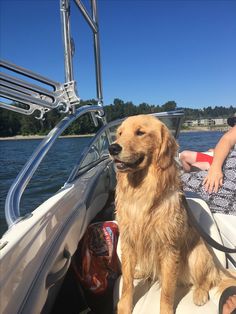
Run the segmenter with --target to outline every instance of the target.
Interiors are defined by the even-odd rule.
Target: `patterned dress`
[[[181,177],[182,178],[183,186],[184,191],[196,192],[198,194],[207,202],[210,208],[213,213],[221,213],[233,215],[236,215],[236,144],[233,150],[229,154],[226,159],[223,165],[223,172],[224,176],[223,181],[223,186],[219,189],[217,193],[209,193],[205,191],[203,184],[203,179],[207,176],[207,171],[200,171],[187,173],[183,173]]]

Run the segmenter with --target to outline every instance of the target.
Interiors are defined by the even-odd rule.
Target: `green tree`
[[[162,110],[165,111],[171,111],[176,110],[177,106],[176,102],[174,101],[170,101],[166,102],[166,103],[162,105]]]
[[[103,107],[106,113],[107,121],[123,118],[132,115],[147,113],[151,113],[179,109],[183,109],[185,114],[185,119],[218,118],[216,117],[226,118],[233,115],[236,111],[234,106],[227,107],[219,106],[213,107],[209,106],[202,109],[184,108],[177,108],[177,105],[175,101],[169,101],[162,105],[151,105],[144,102],[136,106],[131,101],[125,102],[117,97],[113,102],[113,103]],[[46,114],[45,120],[38,120],[31,116],[27,116],[0,108],[0,137],[13,136],[20,134],[26,135],[35,134],[47,134],[65,115],[60,113],[56,110],[52,110]],[[94,133],[99,128],[94,126],[90,114],[85,115],[77,120],[66,130],[64,134],[81,134]],[[88,104],[94,104],[97,102],[93,99],[87,101],[81,100],[80,106]]]

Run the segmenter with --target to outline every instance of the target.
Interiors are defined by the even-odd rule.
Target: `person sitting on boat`
[[[181,177],[182,179],[184,191],[188,191],[195,192],[201,196],[208,204],[211,211],[225,214],[236,215],[236,116],[228,119],[228,123],[232,128],[221,137],[214,150],[208,154],[205,153],[199,157],[198,152],[193,152],[189,151],[182,155],[182,160],[180,155],[180,159],[185,170],[190,172],[191,165],[200,168],[200,171],[183,173]],[[236,314],[236,285],[226,289],[221,295],[219,307],[219,314]]]
[[[184,168],[188,172],[190,169],[191,165],[197,167],[203,171],[188,173],[184,173],[182,176],[182,180],[184,185],[184,189],[193,192],[199,192],[207,202],[208,201],[213,192],[218,200],[219,194],[216,192],[222,192],[223,194],[227,191],[225,197],[229,198],[229,193],[231,199],[235,197],[236,183],[236,117],[234,117],[232,126],[232,121],[229,117],[228,123],[233,127],[221,137],[214,150],[209,153],[202,153],[189,151],[185,151],[180,154],[180,159]],[[236,216],[236,200],[232,199],[233,205],[234,213]],[[221,204],[225,208],[224,202]],[[220,212],[222,212],[221,208]]]
[[[186,172],[190,172],[194,168],[192,167],[197,168],[201,170],[209,170],[210,167],[213,161],[214,150],[215,149],[211,148],[206,152],[201,152],[186,150],[182,151],[179,156],[183,169]],[[236,124],[236,116],[234,116],[227,119],[227,121],[228,125],[232,127]]]

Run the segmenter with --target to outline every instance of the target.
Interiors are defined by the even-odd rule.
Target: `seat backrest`
[[[188,204],[194,215],[196,219],[206,232],[216,241],[221,244],[223,244],[223,242],[213,216],[211,212],[209,207],[205,201],[198,196],[196,195],[189,197],[188,194],[186,196]],[[225,253],[213,248],[213,250],[217,258],[217,259],[223,267],[226,267],[226,258]]]

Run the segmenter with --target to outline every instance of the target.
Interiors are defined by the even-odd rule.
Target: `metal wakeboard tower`
[[[64,57],[65,79],[65,83],[59,83],[31,71],[6,61],[0,60],[0,68],[5,71],[0,73],[0,96],[5,100],[0,102],[0,107],[27,115],[30,115],[37,111],[39,112],[38,119],[42,119],[45,113],[56,108],[59,112],[75,114],[76,107],[80,102],[80,98],[77,91],[76,84],[73,73],[73,60],[74,49],[73,41],[71,37],[70,26],[70,0],[60,0],[60,9],[64,48]],[[99,107],[99,116],[103,115],[102,110],[103,101],[101,75],[99,33],[97,17],[97,13],[96,0],[91,0],[91,15],[80,0],[74,0],[74,1],[92,30],[94,39],[94,51],[96,74],[97,104]],[[97,115],[92,110],[91,114],[94,122],[97,126]]]
[[[91,0],[91,13],[90,15],[80,0],[74,0],[74,1],[92,30],[94,38],[94,51],[96,74],[97,100],[97,104],[86,105],[75,108],[81,102],[76,89],[76,83],[73,73],[73,43],[70,32],[70,0],[60,0],[60,5],[61,21],[63,34],[64,54],[65,82],[61,83],[56,82],[33,72],[6,61],[0,61],[0,68],[4,70],[0,74],[0,107],[13,111],[27,115],[32,115],[35,111],[39,111],[38,119],[43,118],[45,113],[51,110],[55,109],[61,112],[67,113],[49,133],[42,141],[20,172],[11,186],[8,193],[5,204],[5,216],[9,227],[28,216],[28,214],[22,217],[20,211],[20,205],[21,197],[25,189],[35,172],[46,155],[57,139],[69,125],[83,115],[89,113],[92,118],[93,122],[97,127],[99,118],[105,128],[107,124],[104,114],[101,75],[99,35],[96,0]],[[107,131],[108,140],[110,141],[109,131]]]

